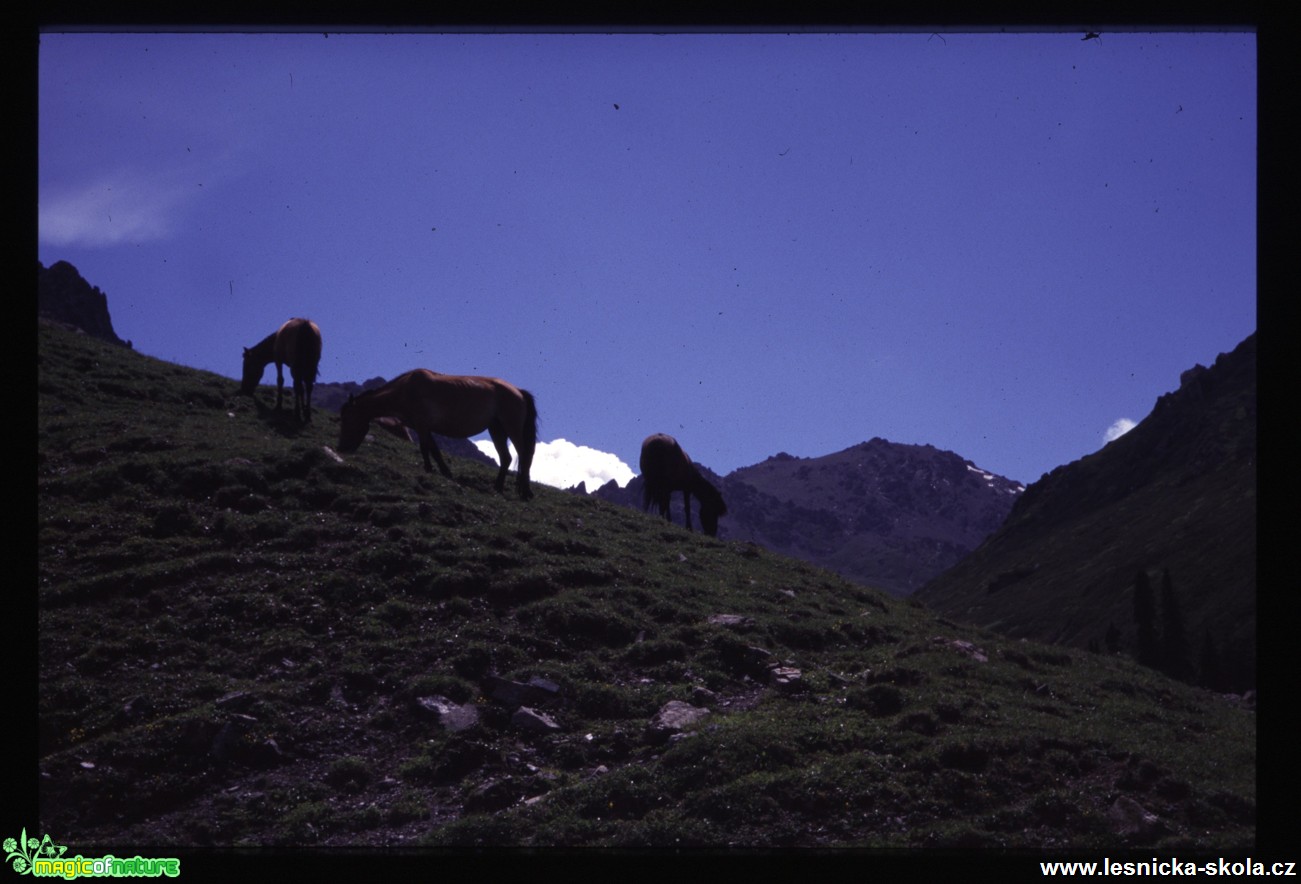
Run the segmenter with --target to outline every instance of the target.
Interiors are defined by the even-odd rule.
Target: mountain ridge
[[[783,452],[723,476],[697,463],[703,474],[723,493],[729,512],[720,522],[719,539],[747,541],[825,567],[849,579],[904,597],[957,561],[1000,525],[1023,486],[981,469],[960,455],[931,446],[894,443],[878,437],[829,454],[802,459]],[[611,482],[591,493],[603,500],[641,509],[641,484],[638,476],[622,488]],[[670,515],[680,525],[682,521],[681,495],[675,495]]]
[[[1153,586],[1169,572],[1193,648],[1206,644],[1228,662],[1231,683],[1240,689],[1254,684],[1256,649],[1256,337],[1254,333],[1206,367],[1199,364],[1181,374],[1179,388],[1158,398],[1150,414],[1130,431],[1091,455],[1051,471],[1021,494],[1002,526],[961,562],[920,589],[917,598],[944,615],[1004,631],[1010,635],[1084,647],[1108,642],[1132,649],[1136,643],[1132,599],[1138,572],[1144,572]]]

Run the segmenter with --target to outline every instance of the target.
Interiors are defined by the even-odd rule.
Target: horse
[[[466,439],[487,429],[502,463],[494,487],[502,492],[511,459],[508,442],[514,442],[519,457],[517,487],[521,499],[532,498],[529,473],[536,446],[538,414],[533,394],[499,378],[445,375],[422,368],[407,372],[380,387],[348,398],[340,410],[341,423],[338,450],[347,454],[358,449],[373,419],[392,418],[414,433],[420,445],[425,470],[432,473],[431,456],[444,476],[452,477],[432,434]]]
[[[319,373],[319,363],[322,351],[322,339],[319,327],[309,319],[293,318],[281,325],[279,329],[251,348],[244,348],[241,395],[253,395],[267,364],[274,361],[276,365],[277,379],[276,411],[281,409],[284,385],[283,366],[288,365],[292,372],[295,418],[307,423],[311,421],[311,399],[314,382]]]
[[[670,521],[669,506],[672,492],[680,490],[683,494],[686,529],[692,530],[690,503],[691,494],[695,494],[700,503],[700,519],[702,530],[711,537],[717,537],[718,518],[728,512],[721,494],[699,471],[673,437],[663,434],[653,434],[643,441],[640,458],[640,466],[643,482],[643,508],[648,509],[654,502],[665,519]]]

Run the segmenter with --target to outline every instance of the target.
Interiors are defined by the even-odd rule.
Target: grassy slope
[[[330,452],[338,425],[324,412],[308,430],[232,394],[236,383],[43,325],[39,333],[38,515],[40,827],[86,852],[89,845],[376,845],[380,844],[1022,846],[1248,849],[1255,833],[1255,714],[1119,659],[1021,642],[936,619],[921,608],[746,544],[723,544],[616,505],[540,487],[531,503],[492,491],[492,468],[453,459],[454,480],[423,474],[416,449],[383,433],[340,463]],[[487,673],[559,684],[558,698],[545,709],[560,730],[536,736],[517,727],[483,681]],[[690,737],[663,743],[646,735],[647,720],[674,698],[712,709]],[[467,731],[443,731],[417,700],[435,694],[475,708],[481,720]],[[1118,799],[1132,799],[1161,821],[1132,835],[1112,817]],[[802,671],[795,690],[768,686],[771,661]],[[742,625],[713,625],[712,614],[744,614]],[[955,641],[972,642],[987,660],[976,659]]]

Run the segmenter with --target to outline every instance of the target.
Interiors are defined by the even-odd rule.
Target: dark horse
[[[311,399],[314,382],[319,372],[319,363],[322,351],[322,339],[319,327],[309,319],[293,318],[284,323],[278,330],[253,347],[244,349],[241,394],[253,396],[267,363],[274,361],[276,365],[277,379],[276,409],[280,411],[284,388],[283,366],[288,365],[292,372],[295,417],[305,423],[311,420]]]
[[[643,507],[648,508],[654,502],[665,519],[669,519],[669,508],[671,492],[681,490],[683,494],[686,528],[691,531],[690,497],[694,493],[700,502],[700,518],[702,530],[709,536],[717,536],[718,518],[728,512],[721,493],[704,478],[674,438],[663,434],[653,434],[643,441],[640,458],[640,467],[643,483]]]
[[[345,453],[356,451],[365,437],[371,420],[394,418],[415,434],[420,445],[426,471],[432,471],[431,456],[444,476],[451,476],[432,434],[466,439],[487,429],[498,454],[501,465],[495,484],[497,490],[502,491],[511,460],[508,441],[514,442],[519,458],[517,486],[521,499],[531,498],[529,472],[537,441],[537,411],[533,395],[501,379],[484,377],[443,375],[422,368],[408,372],[380,387],[350,398],[340,409],[341,426],[338,450]]]

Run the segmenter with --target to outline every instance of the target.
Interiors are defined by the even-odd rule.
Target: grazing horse
[[[640,466],[643,482],[643,506],[648,509],[653,501],[665,519],[670,519],[669,508],[671,492],[681,490],[683,494],[686,529],[691,530],[690,498],[694,493],[700,502],[700,518],[702,530],[709,536],[717,536],[718,519],[728,511],[720,492],[704,478],[674,438],[663,434],[653,434],[643,441],[640,458]]]
[[[393,417],[417,436],[426,471],[432,472],[431,455],[443,476],[452,476],[432,434],[466,439],[487,429],[502,463],[494,486],[501,492],[511,461],[508,440],[514,443],[519,456],[517,487],[521,499],[533,497],[528,480],[537,440],[537,408],[532,394],[498,378],[446,375],[416,368],[377,388],[349,398],[340,411],[341,424],[338,450],[345,453],[356,451],[366,434],[371,420]]]
[[[309,319],[293,318],[284,323],[278,330],[253,347],[244,349],[241,394],[253,395],[267,364],[275,361],[277,376],[277,392],[276,409],[280,411],[284,388],[283,366],[288,365],[292,372],[295,417],[305,423],[311,420],[311,399],[314,382],[319,372],[319,363],[322,351],[322,339],[319,327]]]

